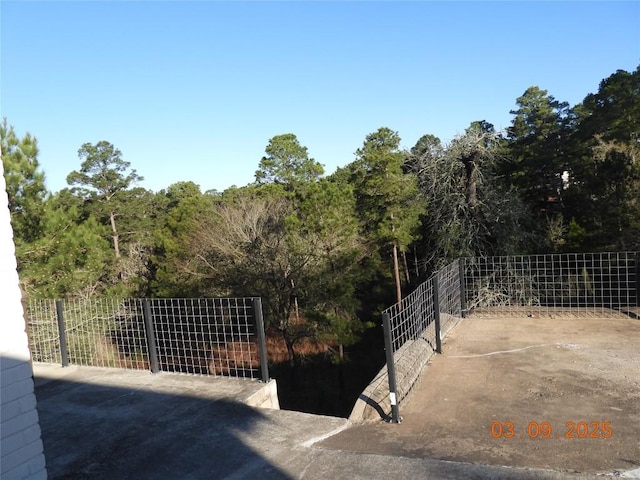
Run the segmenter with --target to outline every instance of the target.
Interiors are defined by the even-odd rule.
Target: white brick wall
[[[0,476],[1,480],[26,479],[46,479],[45,459],[38,420],[28,345],[16,267],[15,252],[6,192],[6,186],[2,166],[0,166],[0,436]]]

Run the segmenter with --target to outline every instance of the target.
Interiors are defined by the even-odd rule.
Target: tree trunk
[[[394,239],[393,244],[393,252],[394,277],[396,285],[397,302],[399,306],[400,310],[402,310],[402,297],[400,277],[399,269],[398,252],[397,240]],[[392,213],[390,217],[391,223],[392,231],[395,231],[395,226],[393,222],[394,218]]]
[[[341,342],[338,346],[339,361],[336,366],[338,375],[338,391],[339,393],[338,398],[342,401],[344,398],[345,391],[344,370],[344,363],[345,365],[344,358],[345,358],[344,353],[344,346]]]
[[[406,253],[407,252],[402,252],[402,256],[403,262],[404,272],[407,284],[410,284],[411,280],[410,279],[410,275],[407,258]]]
[[[119,241],[119,236],[117,231],[115,218],[115,214],[114,212],[110,212],[110,221],[112,229],[113,247],[114,245],[115,254],[116,258],[120,258]]]
[[[290,366],[293,368],[295,365],[295,360],[294,341],[293,341],[289,338],[285,332],[282,332],[283,338],[285,342],[288,354],[288,358]]]
[[[295,291],[295,284],[293,280],[294,279],[291,279],[291,283],[294,307],[295,314],[296,324],[299,324],[300,319],[299,316],[299,311],[298,300],[297,295]]]

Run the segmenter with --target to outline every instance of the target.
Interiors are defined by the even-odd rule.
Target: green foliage
[[[321,177],[324,172],[323,166],[308,156],[307,147],[301,146],[295,134],[290,133],[275,136],[271,138],[265,150],[266,156],[262,158],[255,176],[257,183],[276,183],[284,185],[290,190],[301,184],[314,181]]]
[[[120,210],[128,203],[122,194],[133,184],[144,179],[133,170],[129,171],[130,163],[123,160],[121,152],[108,142],[101,141],[94,145],[87,143],[83,144],[78,152],[78,156],[83,160],[79,171],[72,171],[67,177],[67,183],[72,186],[77,185],[75,193],[94,205],[95,212],[103,221],[111,226],[111,234],[115,256],[117,258],[121,257],[120,247],[120,234],[118,230],[116,217],[120,216]]]
[[[179,268],[198,276],[205,294],[244,296],[262,296],[267,326],[281,334],[287,345],[291,362],[295,357],[294,345],[303,338],[325,338],[332,325],[341,325],[341,332],[333,331],[330,336],[335,341],[351,344],[362,329],[355,314],[358,305],[353,296],[353,275],[357,273],[359,260],[364,254],[360,245],[353,196],[348,186],[338,185],[326,180],[301,184],[291,193],[272,185],[252,186],[227,192],[204,214],[196,215]]]
[[[356,160],[349,167],[348,181],[353,186],[356,198],[356,207],[361,221],[363,237],[376,249],[376,256],[383,258],[389,256],[392,262],[391,270],[394,279],[397,303],[401,301],[402,294],[399,252],[405,253],[419,235],[420,216],[424,213],[424,204],[420,198],[416,176],[410,173],[406,174],[403,169],[407,153],[400,149],[400,136],[385,126],[367,136],[361,148],[356,151]],[[408,269],[405,269],[407,283],[409,280]]]
[[[144,278],[150,276],[149,263],[152,247],[154,196],[151,192],[141,188],[130,188],[137,182],[144,179],[130,168],[130,163],[123,160],[121,152],[108,142],[101,141],[94,145],[87,143],[83,144],[77,154],[82,161],[80,171],[72,171],[67,177],[68,184],[75,187],[72,192],[84,199],[83,208],[103,224],[109,226],[115,260],[115,277],[113,287],[125,294],[132,294],[146,291]]]
[[[587,241],[588,231],[580,225],[575,218],[572,218],[569,223],[567,227],[567,232],[566,237],[569,251],[579,251]]]
[[[36,139],[28,134],[20,140],[5,119],[0,127],[2,152],[23,288],[30,296],[83,297],[94,295],[206,296],[262,296],[268,327],[283,336],[293,362],[296,343],[306,337],[336,345],[349,345],[362,338],[370,320],[393,300],[393,281],[399,295],[401,262],[407,286],[411,269],[422,275],[455,257],[573,250],[640,249],[640,71],[618,71],[602,82],[598,91],[573,108],[537,87],[530,87],[517,99],[512,124],[504,137],[487,121],[475,122],[446,146],[434,135],[424,135],[409,152],[401,150],[399,133],[383,127],[367,136],[353,161],[325,179],[323,168],[291,132],[270,139],[252,185],[202,193],[194,182],[177,182],[156,194],[134,185],[142,179],[111,143],[84,144],[79,150],[81,167],[66,178],[71,187],[49,197],[39,165]]]
[[[573,160],[571,167],[568,187],[565,193],[568,205],[568,215],[576,220],[588,234],[579,236],[582,240],[577,247],[583,249],[603,248],[628,250],[640,248],[640,67],[631,73],[620,70],[601,82],[599,90],[596,94],[587,95],[582,103],[576,107],[578,119],[571,141]]]
[[[157,225],[161,224],[166,214],[163,199],[146,189],[138,187],[120,192],[112,202],[117,208],[117,225],[121,254],[116,263],[117,275],[117,281],[123,289],[123,296],[145,296],[149,294],[149,284],[152,274],[150,261],[154,248],[154,231]],[[104,225],[108,219],[101,215],[100,220]]]
[[[355,294],[355,288],[360,275],[361,263],[366,254],[359,232],[357,217],[355,212],[356,204],[352,188],[348,185],[323,179],[318,182],[307,184],[297,192],[294,213],[288,217],[287,230],[292,243],[302,250],[313,251],[317,261],[315,269],[309,272],[304,284],[299,291],[304,316],[316,323],[319,337],[329,339],[334,343],[349,345],[357,341],[364,328],[356,314],[359,304]]]
[[[37,139],[28,133],[22,138],[18,138],[13,126],[7,126],[7,119],[3,118],[0,128],[0,136],[2,157],[12,225],[15,239],[19,249],[24,243],[36,241],[42,234],[42,223],[44,208],[44,204],[47,194],[45,183],[45,175],[39,168]]]
[[[415,146],[411,148],[410,152],[409,161],[414,165],[410,165],[414,171],[418,175],[423,167],[420,162],[430,162],[431,160],[440,158],[444,153],[444,148],[439,138],[430,134],[425,134],[417,142]]]
[[[144,179],[136,174],[135,169],[130,170],[130,163],[123,160],[121,152],[108,142],[100,141],[95,145],[84,143],[78,151],[78,155],[82,162],[80,170],[71,172],[67,177],[67,184],[72,185],[79,185],[77,192],[84,198],[96,197],[101,200],[109,201],[119,192],[125,190],[135,183]]]
[[[562,186],[562,173],[568,169],[568,159],[566,154],[567,140],[575,119],[575,115],[567,103],[558,101],[546,91],[534,86],[529,88],[516,101],[519,109],[510,111],[514,116],[511,126],[508,130],[508,150],[512,163],[504,168],[500,173],[505,175],[536,215],[556,213],[561,206]]]
[[[103,237],[104,229],[92,216],[82,221],[78,207],[61,208],[60,204],[64,201],[64,196],[55,196],[47,203],[44,219],[44,234],[42,238],[30,244],[24,255],[24,259],[20,273],[23,289],[28,295],[42,298],[85,297],[96,294],[106,294],[107,280],[111,270],[112,257],[109,251],[109,244]]]
[[[362,147],[356,151],[356,161],[350,165],[350,182],[354,187],[358,212],[363,222],[366,235],[381,247],[396,244],[400,251],[406,251],[410,244],[417,238],[420,215],[424,213],[424,207],[418,190],[416,176],[402,172],[406,154],[400,148],[400,136],[385,126],[367,136]]]
[[[206,218],[212,213],[217,196],[202,194],[198,185],[192,182],[178,182],[159,192],[156,197],[157,208],[164,212],[163,217],[155,222],[155,229],[153,235],[154,248],[151,263],[152,276],[150,290],[151,296],[162,297],[176,297],[199,296],[203,290],[199,280],[199,276],[191,274],[190,269],[184,266],[188,264],[187,257],[188,246],[191,232],[198,228],[200,219]]]

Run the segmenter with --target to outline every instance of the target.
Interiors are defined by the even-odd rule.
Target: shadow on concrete
[[[228,397],[216,397],[225,386],[211,388],[211,382],[198,382],[198,377],[171,375],[136,375],[136,372],[86,368],[53,372],[39,365],[34,379],[49,479],[134,479],[138,480],[227,479],[275,479],[304,478],[312,480],[349,478],[358,479],[407,478],[441,480],[475,479],[508,480],[560,480],[574,477],[555,472],[437,460],[402,454],[357,452],[358,444],[365,443],[371,448],[394,449],[393,432],[403,425],[369,424],[375,430],[364,436],[344,419],[277,410],[255,410]],[[325,443],[333,437],[353,429],[356,436],[345,448],[337,449]],[[578,475],[581,480],[597,477]],[[227,393],[233,394],[234,386]]]
[[[56,379],[42,382],[36,376],[36,396],[49,479],[191,479],[244,478],[248,472],[261,478],[287,479],[291,477],[260,455],[242,439],[270,420],[258,410],[230,400],[205,398],[182,394],[161,392]]]
[[[640,320],[640,306],[638,307],[620,307],[615,310],[617,310],[633,319]]]
[[[359,395],[359,399],[363,401],[368,405],[372,407],[379,415],[381,420],[388,423],[392,421],[392,417],[387,414],[380,405],[379,403],[374,400],[369,396],[363,393]]]

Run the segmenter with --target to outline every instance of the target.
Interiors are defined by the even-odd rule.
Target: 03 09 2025
[[[613,429],[610,421],[565,421],[563,427],[559,427],[548,421],[529,421],[528,423],[520,425],[510,421],[493,421],[490,427],[491,436],[496,439],[528,438],[533,439],[606,439],[613,437]]]

